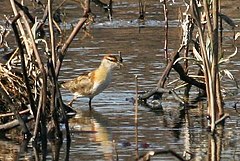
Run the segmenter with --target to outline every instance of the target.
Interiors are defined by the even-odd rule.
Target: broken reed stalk
[[[112,17],[113,13],[112,15],[113,12],[112,7],[112,0],[109,0],[108,11],[109,12],[108,15],[110,21],[112,21],[113,15]]]
[[[136,151],[135,155],[136,153],[136,158],[139,158],[138,147],[138,77],[136,74],[135,79],[135,96],[136,94],[135,99],[135,105],[134,103],[135,111],[135,120],[134,118],[135,122],[135,143],[136,145],[135,149]]]
[[[157,84],[157,87],[160,88],[164,88],[165,84],[166,81],[168,76],[169,76],[171,70],[174,62],[179,56],[179,54],[182,50],[184,46],[183,45],[181,46],[180,47],[176,53],[172,54],[171,58],[172,59],[168,61],[170,61],[167,65],[167,66],[164,71],[160,79]]]
[[[143,0],[139,0],[139,18],[137,19],[142,20],[146,19],[145,18],[145,2],[144,0],[144,5],[142,1]]]
[[[78,33],[79,31],[82,27],[86,21],[88,19],[85,17],[82,18],[81,17],[78,23],[73,30],[67,40],[64,44],[59,54],[59,58],[56,64],[56,70],[55,68],[56,77],[58,77],[61,66],[65,55],[68,48],[70,44],[74,38]]]

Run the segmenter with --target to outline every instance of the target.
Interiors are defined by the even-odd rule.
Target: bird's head
[[[121,54],[118,59],[116,56],[108,54],[109,55],[104,56],[102,61],[102,65],[103,65],[108,68],[113,69],[117,67],[119,68],[124,65],[122,63],[122,59]]]

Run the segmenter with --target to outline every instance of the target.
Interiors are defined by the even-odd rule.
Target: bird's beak
[[[121,69],[124,65],[120,62],[118,62],[118,67]]]
[[[123,61],[121,51],[117,52],[119,53],[119,57],[118,64],[119,68],[123,67]]]

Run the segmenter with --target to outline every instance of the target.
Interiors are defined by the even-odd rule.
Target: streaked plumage
[[[83,74],[69,81],[62,83],[61,86],[66,89],[67,89],[74,94],[74,98],[73,99],[69,104],[71,107],[73,102],[78,97],[88,97],[89,99],[89,107],[91,110],[91,102],[92,98],[102,92],[110,83],[112,78],[112,70],[117,67],[120,67],[122,64],[122,60],[121,55],[119,59],[115,56],[111,55],[107,55],[105,56],[104,56],[100,65],[98,68],[91,72]]]

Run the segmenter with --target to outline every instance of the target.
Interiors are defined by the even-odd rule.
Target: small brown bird
[[[99,67],[96,69],[88,73],[83,74],[72,80],[70,80],[61,84],[62,87],[68,90],[74,94],[73,100],[69,102],[69,105],[72,106],[73,101],[77,99],[77,97],[88,97],[89,99],[89,107],[91,111],[91,102],[94,96],[98,95],[100,93],[110,84],[112,77],[112,70],[117,67],[121,67],[122,65],[122,58],[120,53],[119,60],[116,56],[110,55],[108,55],[104,56]]]

